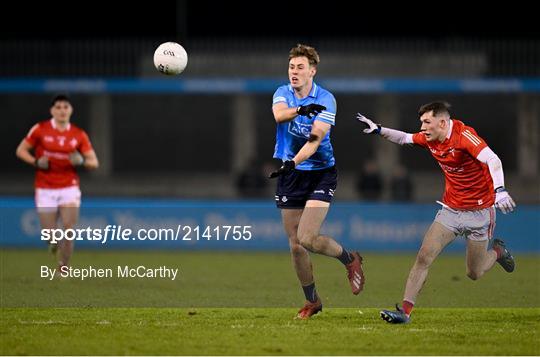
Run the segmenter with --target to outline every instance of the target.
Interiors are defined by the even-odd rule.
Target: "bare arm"
[[[25,140],[27,139],[23,139],[16,149],[16,156],[21,160],[29,164],[30,165],[35,166],[35,163],[36,159],[31,152],[32,148],[34,147]]]
[[[84,163],[83,165],[86,169],[91,170],[97,169],[99,166],[99,162],[97,158],[97,156],[94,150],[89,151],[82,154],[84,158]]]
[[[282,123],[287,122],[292,120],[297,116],[298,116],[296,107],[291,107],[293,108],[288,107],[286,103],[282,102],[280,102],[273,105],[272,109],[276,123]]]
[[[314,154],[317,150],[320,144],[330,129],[331,125],[321,121],[316,120],[313,124],[309,139],[300,150],[293,159],[296,166],[306,160]]]

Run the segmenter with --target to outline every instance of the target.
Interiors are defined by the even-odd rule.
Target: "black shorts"
[[[326,169],[308,171],[294,170],[286,174],[279,176],[278,179],[275,200],[278,208],[304,208],[307,200],[318,200],[327,202],[331,202],[337,185],[337,168],[334,166]]]

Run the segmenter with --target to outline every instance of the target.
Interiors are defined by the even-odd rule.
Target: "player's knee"
[[[299,241],[295,240],[296,241],[289,241],[290,251],[293,256],[300,256],[305,253],[305,248],[301,245]]]
[[[427,268],[432,264],[433,260],[432,255],[425,251],[421,249],[418,254],[416,260],[416,265],[425,268]]]
[[[472,269],[468,269],[467,272],[467,276],[472,280],[476,280],[480,279],[480,278],[484,273],[483,271],[479,270]]]
[[[316,236],[312,234],[306,233],[299,235],[299,241],[302,247],[306,249],[311,251],[313,248],[313,243],[314,239]]]

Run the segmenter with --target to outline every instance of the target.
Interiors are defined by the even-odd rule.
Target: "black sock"
[[[313,283],[307,286],[302,286],[306,299],[312,303],[317,301],[318,299],[318,297],[315,286],[315,283]]]
[[[336,258],[338,259],[345,265],[349,264],[353,261],[353,257],[343,248],[342,249],[342,253]]]

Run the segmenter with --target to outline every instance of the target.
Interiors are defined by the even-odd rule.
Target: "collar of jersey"
[[[449,130],[447,134],[446,139],[449,139],[451,136],[453,128],[453,121],[454,120],[450,119],[450,125]]]
[[[52,119],[51,117],[50,123],[51,121],[51,125],[53,128],[54,129],[58,130],[54,120],[54,116]],[[70,129],[71,125],[69,122],[68,124],[64,130],[65,131],[71,130]]]
[[[314,82],[313,81],[313,85],[311,90],[309,94],[308,93],[308,97],[312,97],[315,98],[317,94],[317,91],[318,87],[316,83]],[[290,84],[288,86],[289,91],[294,94],[294,90]]]

